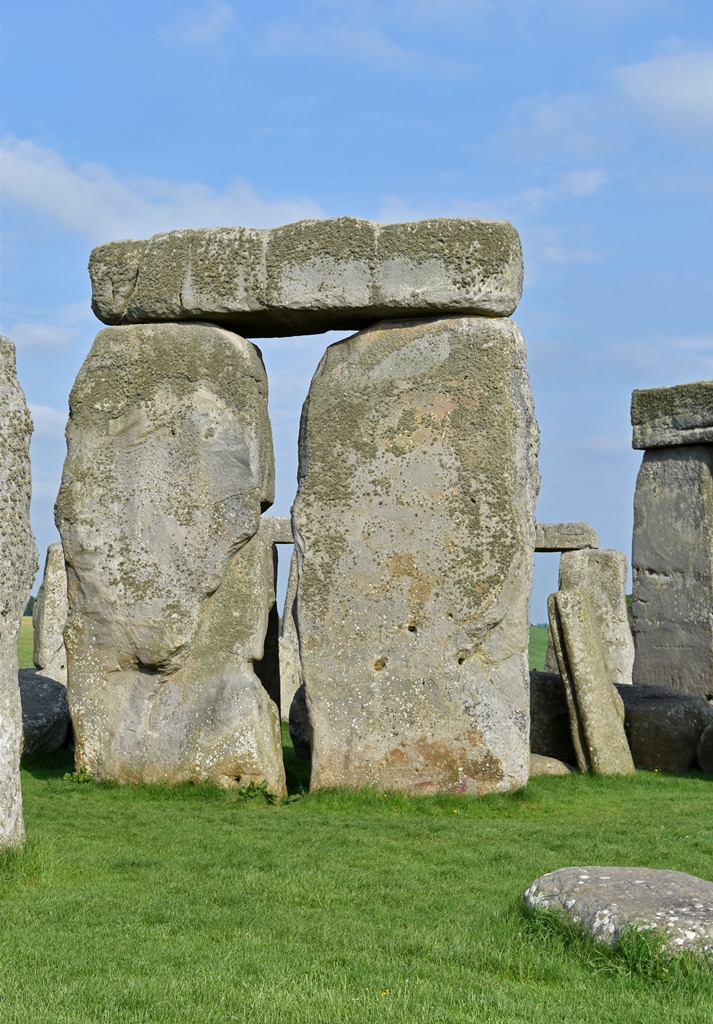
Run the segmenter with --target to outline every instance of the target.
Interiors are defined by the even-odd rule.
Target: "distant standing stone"
[[[255,673],[255,664],[262,659],[270,609],[274,602],[273,543],[260,528],[260,515],[273,501],[274,473],[265,373],[258,350],[242,338],[212,324],[115,327],[99,333],[71,391],[66,460],[55,513],[68,567],[69,617],[66,633],[69,676],[68,696],[76,735],[75,760],[97,778],[141,782],[211,781],[226,786],[268,780],[272,793],[285,793],[278,710]]]
[[[610,681],[616,685],[631,684],[634,658],[634,644],[626,604],[627,559],[624,553],[614,549],[566,551],[561,556],[559,570],[559,590],[581,589],[587,592],[592,614],[593,624],[597,631]]]
[[[536,879],[524,893],[525,903],[532,908],[551,908],[562,912],[596,940],[612,946],[618,941],[624,928],[631,927],[639,931],[658,929],[662,934],[663,946],[671,953],[686,951],[698,954],[713,953],[713,883],[678,871],[630,867],[587,866],[562,868]]]
[[[629,774],[634,772],[634,764],[624,730],[624,705],[609,678],[587,592],[577,589],[559,591],[548,599],[548,610],[555,651],[567,697],[574,745],[580,771],[598,774]]]
[[[19,764],[22,730],[21,708],[18,681],[17,643],[20,624],[38,565],[36,548],[30,525],[29,512],[31,490],[29,449],[32,426],[24,395],[17,379],[14,346],[8,338],[0,335],[0,563],[2,570],[0,577],[0,726],[0,848],[22,845],[25,839],[22,811]]]
[[[294,609],[297,587],[297,554],[294,550],[291,557],[282,622],[282,631],[279,642],[281,701],[281,713],[283,721],[289,721],[291,704],[295,694],[302,683],[302,678],[298,639],[294,615]]]
[[[633,430],[632,446],[636,449],[650,449],[699,444],[713,444],[713,381],[702,381],[666,387],[632,391],[631,418]]]
[[[359,329],[383,319],[451,314],[506,316],[514,311],[521,297],[523,272],[521,244],[515,228],[507,222],[448,218],[385,225],[349,217],[304,221],[268,230],[230,227],[177,231],[156,235],[148,240],[112,242],[94,249],[89,260],[94,310],[99,319],[108,324],[167,321],[216,321],[251,337],[287,336],[341,329]]]
[[[596,531],[588,523],[537,523],[535,535],[535,550],[539,552],[551,552],[598,548],[600,542]]]
[[[526,783],[529,769],[528,611],[534,547],[534,503],[539,485],[537,432],[521,333],[510,320],[460,317],[381,324],[329,347],[315,374],[303,411],[299,450],[298,493],[292,512],[299,564],[296,617],[306,695],[313,732],[312,788],[365,786],[420,792],[483,793],[516,789]]]
[[[633,671],[633,683],[669,687],[704,697],[711,691],[713,675],[713,445],[696,445],[646,451],[638,474],[634,503],[634,521],[632,559],[633,593],[632,611],[636,653]]]
[[[48,548],[42,584],[38,591],[33,611],[33,630],[34,642],[33,659],[35,666],[41,674],[67,685],[67,675],[66,652],[64,641],[64,632],[68,611],[66,572],[63,552],[61,543],[52,543]]]

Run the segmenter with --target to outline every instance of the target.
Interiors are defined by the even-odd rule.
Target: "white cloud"
[[[190,45],[198,46],[209,45],[218,41],[235,22],[235,15],[231,6],[223,0],[205,0],[198,9],[184,15],[177,28],[177,35],[180,40]]]
[[[144,237],[160,231],[182,228],[238,224],[257,227],[267,227],[308,217],[324,216],[319,206],[309,199],[263,200],[248,183],[238,181],[221,192],[201,183],[181,184],[150,178],[120,178],[103,164],[85,163],[73,168],[56,150],[32,142],[8,137],[3,140],[0,151],[3,168],[1,187],[4,198],[47,216],[60,225],[96,244],[117,238]]]
[[[460,73],[466,70],[464,66],[453,61],[436,60],[421,52],[400,46],[374,25],[351,24],[339,27],[325,27],[308,31],[290,22],[275,22],[268,27],[265,37],[265,46],[268,52],[277,53],[295,52],[329,58],[337,56],[356,59],[397,71],[419,71],[428,67],[434,67],[445,72]]]
[[[54,309],[47,309],[39,307],[15,309],[9,303],[5,308],[5,320],[1,329],[14,343],[17,349],[44,352],[68,347],[76,339],[83,338],[95,328],[97,322],[89,307],[89,298],[86,302],[73,303]]]
[[[63,440],[65,427],[67,422],[68,415],[67,411],[61,411],[49,406],[29,403],[29,408],[34,426],[34,432],[33,437],[44,441],[52,441]]]
[[[593,168],[586,170],[574,170],[561,175],[550,185],[529,188],[513,198],[510,202],[517,205],[522,204],[531,208],[537,208],[545,202],[551,202],[566,198],[591,198],[608,180],[607,172],[600,168]]]
[[[656,57],[650,60],[618,68],[614,74],[614,79],[619,89],[635,106],[661,120],[667,127],[713,138],[713,48],[702,51],[692,51]]]

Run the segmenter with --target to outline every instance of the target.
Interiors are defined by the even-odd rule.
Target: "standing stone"
[[[704,697],[711,691],[713,676],[713,445],[700,445],[646,450],[638,476],[635,495],[632,563],[633,587],[633,624],[636,652],[633,673],[633,683],[670,687]]]
[[[32,426],[24,395],[17,381],[14,345],[8,338],[0,335],[0,562],[2,569],[0,576],[0,848],[22,845],[25,837],[22,813],[19,762],[22,733],[21,703],[18,682],[17,642],[20,624],[37,568],[37,553],[30,525],[29,514],[31,490],[29,449]]]
[[[548,609],[555,650],[567,697],[574,745],[580,771],[598,774],[629,774],[635,771],[624,728],[624,708],[621,699],[610,681],[587,594],[584,590],[573,589],[550,595]]]
[[[278,710],[255,674],[255,665],[262,657],[269,612],[274,599],[272,539],[259,528],[260,514],[273,501],[274,471],[265,374],[258,349],[240,337],[211,325],[165,325],[110,328],[99,333],[72,389],[67,434],[68,452],[55,513],[68,569],[69,616],[66,632],[69,677],[68,694],[76,736],[75,761],[97,778],[141,782],[211,781],[224,786],[267,780],[272,793],[285,793]]]
[[[626,604],[627,559],[624,553],[614,549],[567,551],[561,555],[559,569],[559,590],[581,589],[587,591],[594,627],[597,631],[604,660],[611,682],[616,685],[631,685],[634,656],[634,644]],[[550,631],[546,667],[553,666],[554,672],[556,663]]]
[[[337,329],[360,329],[379,320],[452,314],[508,316],[516,309],[522,291],[523,269],[521,244],[516,229],[507,221],[449,218],[385,225],[350,217],[303,221],[267,230],[233,227],[172,231],[141,241],[117,241],[95,248],[91,254],[92,308],[102,322],[112,324],[166,321],[216,321],[251,337],[291,336]]]
[[[64,631],[68,610],[66,572],[63,552],[61,543],[53,543],[48,547],[43,580],[38,592],[33,611],[33,628],[34,640],[33,663],[40,673],[66,685],[67,681],[66,652],[64,641]]]
[[[512,790],[525,784],[529,769],[529,727],[528,628],[534,545],[534,504],[539,484],[537,465],[538,437],[521,333],[510,320],[461,317],[383,323],[329,347],[314,376],[301,418],[297,498],[292,511],[299,566],[296,617],[307,703],[313,733],[312,788],[366,786],[420,792],[481,793]]]
[[[283,721],[289,721],[290,709],[295,694],[302,683],[302,678],[299,651],[299,644],[294,615],[294,607],[296,595],[298,573],[297,554],[294,550],[291,559],[282,622],[282,631],[279,644],[281,698],[281,713]]]

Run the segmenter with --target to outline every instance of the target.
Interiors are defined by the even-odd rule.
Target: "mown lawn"
[[[529,668],[540,671],[544,671],[549,632],[547,627],[537,626],[529,626]]]
[[[32,618],[28,616],[22,618],[18,639],[18,660],[20,668],[33,668],[33,637]]]
[[[713,879],[713,782],[701,776],[673,777],[640,773],[630,778],[537,778],[521,793],[499,798],[410,798],[373,792],[307,794],[286,805],[272,806],[209,787],[127,787],[61,781],[71,762],[63,755],[29,762],[22,769],[28,848],[24,855],[6,858],[0,870],[0,1019],[7,1024],[130,1022],[290,1022],[294,1024],[401,1022],[527,1022],[531,1024],[709,1024],[713,1016],[713,972],[696,968],[653,977],[636,971],[623,959],[608,960],[560,931],[526,917],[518,899],[529,882],[546,871],[572,864],[617,864],[675,868]],[[297,792],[307,776],[285,744],[291,792]]]

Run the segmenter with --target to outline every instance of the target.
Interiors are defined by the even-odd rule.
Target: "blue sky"
[[[87,258],[94,244],[174,228],[229,224],[270,226],[310,216],[352,215],[387,221],[437,216],[482,216],[511,219],[523,236],[526,288],[515,317],[524,332],[541,439],[540,521],[586,520],[598,528],[601,544],[630,552],[634,482],[641,456],[630,448],[629,405],[631,389],[713,378],[713,6],[706,0],[278,0],[262,5],[234,0],[124,0],[119,4],[82,0],[2,0],[2,284],[0,329],[17,343],[19,375],[35,420],[33,523],[41,552],[55,537],[52,514],[64,453],[63,434],[69,388],[99,326],[91,313]],[[331,336],[260,341],[269,374],[278,477],[276,513],[287,514],[294,494],[298,413],[320,355]],[[556,587],[557,556],[538,556],[531,619],[544,621],[546,594]]]

